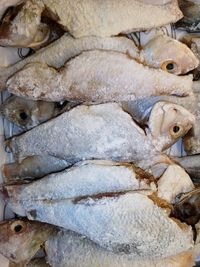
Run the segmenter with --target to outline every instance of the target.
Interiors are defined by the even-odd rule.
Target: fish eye
[[[24,111],[20,111],[19,114],[20,119],[24,121],[27,120],[28,116],[28,114]]]
[[[16,234],[22,233],[26,228],[26,226],[24,222],[20,221],[17,221],[11,224],[11,230]]]
[[[166,69],[170,71],[174,69],[174,64],[173,63],[169,63],[166,65]]]
[[[170,73],[175,73],[177,69],[177,66],[175,62],[171,61],[166,61],[168,62],[164,62],[161,66],[161,69]]]
[[[176,124],[170,127],[170,135],[175,138],[176,138],[180,137],[183,131],[183,127],[179,125]]]

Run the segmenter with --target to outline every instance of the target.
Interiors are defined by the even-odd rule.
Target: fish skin
[[[193,65],[195,65],[196,60],[193,54],[192,56],[189,47],[186,52],[184,44],[175,42],[175,40],[171,38],[170,41],[171,45],[166,59],[163,59],[163,53],[158,53],[154,60],[150,57],[152,51],[154,53],[155,47],[158,42],[157,38],[160,39],[160,37],[155,38],[150,42],[151,46],[147,45],[144,49],[140,51],[134,44],[135,43],[127,38],[123,37],[107,37],[103,38],[90,36],[91,37],[84,37],[77,39],[74,38],[67,33],[66,33],[60,38],[48,46],[38,51],[34,54],[25,59],[18,63],[8,67],[3,70],[0,75],[0,88],[1,90],[5,89],[5,84],[8,78],[21,69],[28,63],[38,62],[45,63],[50,66],[57,68],[59,68],[65,64],[67,60],[74,57],[78,55],[84,51],[97,49],[104,50],[119,51],[117,52],[127,53],[131,57],[135,59],[140,62],[147,62],[155,67],[155,66],[160,67],[157,62],[160,62],[162,57],[162,63],[169,60],[168,56],[170,55],[170,60],[181,63],[177,63],[182,72],[186,64],[188,67],[191,58],[194,58]],[[163,35],[162,39],[165,44],[169,42],[169,37]]]
[[[182,18],[182,13],[179,8],[176,0],[171,1],[165,4],[161,3],[161,5],[151,5],[145,2],[130,0],[121,1],[111,0],[101,3],[97,0],[81,0],[75,2],[72,0],[28,0],[24,5],[22,11],[18,13],[17,18],[13,20],[12,27],[15,27],[21,31],[17,31],[20,37],[21,37],[25,31],[27,37],[31,36],[31,32],[37,32],[38,27],[41,20],[41,14],[46,8],[52,16],[58,23],[62,25],[65,30],[70,32],[70,34],[76,38],[87,36],[99,36],[104,37],[116,35],[123,32],[130,32],[150,29],[174,22]]]
[[[66,160],[72,163],[85,159],[104,159],[122,161],[132,161],[141,160],[145,158],[145,154],[147,159],[152,155],[159,154],[164,149],[172,145],[192,127],[194,123],[194,119],[193,115],[183,108],[173,104],[160,102],[154,106],[151,112],[147,132],[146,132],[136,124],[128,113],[124,112],[120,105],[115,103],[110,103],[90,106],[82,105],[78,106],[54,119],[39,126],[19,136],[11,138],[7,143],[14,155],[16,159],[22,158],[35,155],[42,156],[49,155]],[[172,127],[179,125],[180,132],[174,133]],[[58,136],[60,136],[59,142],[56,141]]]
[[[69,166],[71,165],[71,163],[51,156],[32,156],[24,159],[20,162],[10,163],[4,165],[2,169],[2,174],[6,183],[11,183],[9,182],[17,181],[23,179],[29,180],[37,178],[40,178],[50,173],[54,172],[58,172],[63,170]]]
[[[44,63],[56,68],[60,68],[64,65],[66,61],[73,57],[78,55],[82,52],[86,50],[92,50],[97,49],[119,51],[119,52],[128,53],[132,57],[138,60],[140,55],[138,49],[130,39],[123,37],[109,37],[105,38],[97,37],[89,36],[91,37],[84,37],[79,39],[75,39],[66,32],[63,36],[48,46],[41,49],[34,54],[12,66],[6,68],[1,72],[0,77],[0,89],[3,90],[6,88],[6,82],[9,77],[24,67],[27,63],[39,62]]]
[[[85,52],[66,63],[64,68],[58,70],[41,63],[35,63],[26,65],[23,69],[12,76],[7,82],[7,88],[10,93],[29,98],[33,100],[58,101],[68,100],[81,101],[95,101],[99,102],[120,101],[128,101],[137,99],[145,96],[166,95],[170,94],[182,96],[192,95],[192,75],[180,76],[180,77],[163,71],[146,67],[142,64],[138,63],[127,55],[122,53],[110,51],[99,51],[89,51]]]
[[[47,201],[57,201],[66,199],[77,198],[93,195],[99,195],[105,193],[109,194],[118,192],[134,190],[152,190],[152,192],[156,190],[156,181],[153,176],[132,164],[124,163],[118,163],[107,161],[84,161],[86,162],[81,162],[61,172],[49,175],[41,179],[28,184],[20,185],[4,185],[4,191],[9,199],[9,203],[20,203],[20,205],[25,206],[27,202],[42,200]]]
[[[98,266],[107,267],[148,267],[188,267],[192,267],[194,263],[192,252],[184,252],[177,256],[154,261],[147,259],[139,261],[135,259],[135,257],[131,255],[121,255],[113,254],[112,252],[104,250],[93,242],[84,237],[70,231],[64,230],[60,230],[57,235],[51,236],[45,244],[45,249],[47,253],[47,258],[49,263],[54,267],[100,267]]]
[[[19,97],[13,95],[5,100],[5,101],[0,107],[0,114],[5,118],[14,123],[18,126],[25,130],[31,129],[32,128],[64,112],[69,110],[75,106],[79,104],[78,103],[72,102],[67,102],[62,104],[50,102],[40,101],[33,101]]]
[[[18,263],[25,264],[29,262],[40,248],[41,246],[53,232],[56,228],[49,225],[36,222],[33,224],[27,220],[13,220],[1,222],[0,227],[0,253],[13,262]],[[14,231],[15,227],[20,225],[23,228],[18,232]]]
[[[119,254],[119,255],[130,254],[134,255],[136,260],[143,259],[145,257],[149,259],[158,259],[172,256],[192,248],[193,244],[193,235],[190,227],[185,225],[181,228],[176,222],[169,218],[165,210],[157,206],[146,194],[151,194],[151,192],[135,192],[117,195],[109,197],[107,196],[100,198],[94,198],[90,197],[76,200],[50,201],[40,201],[27,203],[27,208],[20,210],[31,220],[35,220],[48,223],[74,231],[87,237],[102,247]]]

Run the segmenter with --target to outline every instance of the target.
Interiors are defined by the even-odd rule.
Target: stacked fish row
[[[5,145],[13,154],[15,161],[4,165],[2,171],[5,179],[0,189],[6,203],[19,218],[15,220],[5,221],[0,224],[0,253],[11,261],[10,266],[95,267],[130,267],[164,266],[175,267],[194,266],[195,257],[199,254],[200,235],[198,225],[200,217],[200,189],[195,186],[188,173],[198,180],[200,134],[198,125],[199,103],[199,81],[193,82],[193,75],[198,69],[198,40],[193,41],[193,51],[183,43],[164,35],[156,35],[143,46],[139,47],[125,35],[131,32],[148,30],[179,21],[183,15],[176,0],[107,0],[103,1],[93,0],[33,0],[10,2],[16,6],[5,10],[0,27],[0,46],[31,48],[36,52],[21,61],[0,70],[0,88],[13,94],[0,107],[1,114],[10,121],[21,127],[21,133],[6,140]],[[166,151],[183,137],[186,152],[192,156],[170,158]],[[45,252],[45,257],[33,258],[42,247]]]

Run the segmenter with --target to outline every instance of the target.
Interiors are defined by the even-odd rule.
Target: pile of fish
[[[0,253],[10,261],[10,267],[161,267],[193,267],[200,254],[200,83],[198,79],[200,56],[200,38],[197,34],[199,14],[195,13],[195,6],[199,11],[200,1],[196,0],[183,1],[171,0],[53,0],[2,0],[0,32],[0,49],[14,56],[5,63],[2,55],[0,78],[0,90],[12,94],[0,105],[0,115],[18,128],[18,133],[5,139],[5,150],[12,154],[13,159],[2,166],[4,181],[0,186],[0,194],[6,204],[15,214],[15,219],[0,222]],[[180,31],[187,31],[184,38],[180,41],[160,33],[154,34],[144,45],[138,45],[129,37],[139,32],[153,31],[170,23]],[[17,49],[22,49],[29,54],[21,60],[15,56]],[[182,150],[172,151],[178,143],[182,145]]]

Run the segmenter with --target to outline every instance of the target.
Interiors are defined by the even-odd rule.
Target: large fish
[[[8,78],[16,72],[23,68],[26,64],[36,62],[45,63],[53,67],[59,68],[65,64],[67,60],[76,56],[84,51],[97,49],[104,50],[109,50],[121,52],[129,54],[134,59],[151,67],[160,68],[171,73],[180,74],[187,72],[195,67],[199,63],[189,48],[183,44],[173,39],[163,35],[158,36],[154,38],[140,50],[136,47],[132,41],[124,37],[112,37],[102,38],[93,36],[76,39],[66,33],[58,40],[20,62],[3,70],[0,75],[0,83],[1,89],[5,89],[5,84]],[[165,51],[159,49],[165,45]]]
[[[163,255],[163,248],[165,251],[165,257],[169,257],[177,254],[192,248],[192,234],[191,230],[188,226],[177,224],[173,219],[169,218],[170,208],[168,203],[163,204],[156,196],[152,196],[152,190],[140,190],[138,191],[124,192],[109,194],[103,194],[69,199],[44,201],[42,200],[26,202],[26,206],[22,206],[20,202],[11,203],[7,200],[11,209],[13,203],[13,210],[22,216],[26,216],[31,220],[35,220],[45,222],[71,230],[86,236],[93,241],[103,247],[109,250],[122,255],[127,254],[135,255],[135,259],[142,259],[144,254],[150,259],[160,259]]]
[[[168,147],[169,147],[190,130],[194,123],[194,116],[182,107],[177,105],[164,102],[160,102],[155,105],[151,112],[148,123],[148,127],[144,130],[137,125],[129,114],[123,110],[119,104],[111,103],[90,106],[84,105],[78,106],[50,121],[38,126],[19,136],[12,138],[7,142],[13,153],[16,159],[22,159],[31,156],[45,156],[43,157],[53,156],[74,163],[83,159],[109,159],[123,161],[134,161],[148,158],[152,155],[159,154]]]
[[[127,101],[146,96],[159,95],[173,95],[186,96],[192,94],[192,76],[177,76],[161,70],[150,68],[136,61],[126,54],[110,51],[102,51],[97,50],[93,51],[87,51],[67,62],[63,68],[59,70],[42,63],[34,63],[26,65],[24,68],[12,76],[7,82],[7,87],[8,91],[17,95],[30,98],[34,100],[57,101],[69,100],[74,101],[98,101],[102,102],[117,101]]]
[[[148,1],[126,0],[122,2],[114,0],[107,0],[101,3],[97,0],[83,0],[79,1],[67,0],[27,0],[10,24],[3,24],[0,29],[3,34],[1,32],[0,45],[10,45],[15,45],[14,40],[11,42],[16,35],[24,41],[31,42],[33,37],[45,32],[45,26],[48,30],[48,25],[41,23],[41,16],[43,11],[47,10],[49,15],[60,24],[61,24],[66,31],[68,31],[76,38],[87,36],[95,36],[106,37],[116,35],[123,32],[129,32],[149,29],[173,22],[174,22],[183,17],[176,0],[167,1],[166,3],[158,1],[152,5],[153,1]]]
[[[49,231],[48,238],[43,238],[43,244],[46,254],[46,261],[53,267],[96,267],[100,266],[105,267],[112,267],[114,266],[119,267],[123,266],[130,267],[161,267],[165,266],[172,267],[192,267],[194,263],[193,255],[193,251],[185,251],[177,255],[165,259],[165,249],[163,249],[163,255],[161,259],[149,260],[144,253],[142,260],[137,260],[133,255],[118,255],[104,249],[103,249],[96,244],[85,237],[67,230],[59,229],[54,229],[55,232]],[[12,261],[11,252],[14,246],[15,250],[14,254],[17,263],[11,262],[9,267],[24,267],[24,263],[20,261],[19,254],[26,255],[27,250],[30,249],[30,239],[27,239],[27,232],[22,230],[20,235],[12,231],[5,231],[5,226],[11,229],[12,224],[26,226],[27,221],[17,220],[19,221],[6,222],[2,225],[0,225],[0,253],[7,256],[8,259]],[[38,236],[34,234],[36,227],[39,232],[45,231],[48,228],[48,224],[41,227],[36,222],[28,222],[29,225],[32,225],[32,242],[38,243]],[[29,254],[26,259],[27,267],[37,267],[50,266],[45,263],[45,258],[30,260]],[[20,243],[15,247],[15,244],[11,242],[16,235]],[[7,239],[5,243],[4,237],[7,233]],[[1,245],[3,242],[3,248]],[[23,245],[26,245],[24,249]]]

